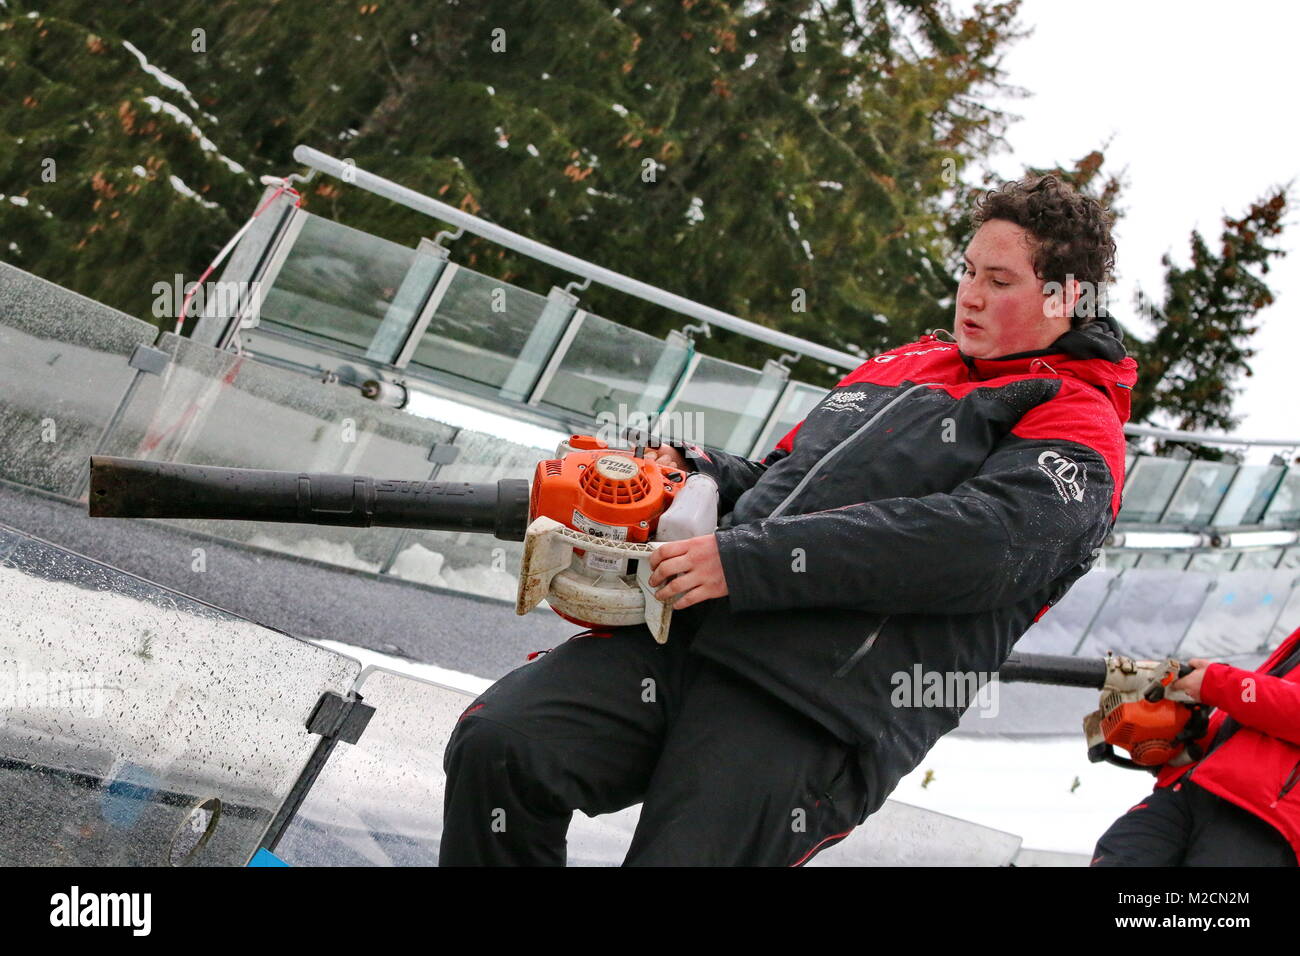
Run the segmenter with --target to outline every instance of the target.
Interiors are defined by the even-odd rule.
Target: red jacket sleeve
[[[1245,670],[1222,663],[1214,663],[1207,668],[1202,682],[1201,697],[1203,702],[1222,710],[1243,725],[1300,746],[1300,685],[1289,680]]]

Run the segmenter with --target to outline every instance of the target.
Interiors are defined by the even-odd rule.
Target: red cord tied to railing
[[[196,292],[203,287],[208,278],[230,253],[258,217],[282,195],[288,193],[294,197],[294,205],[299,209],[302,205],[302,195],[290,185],[287,178],[264,176],[260,180],[266,186],[275,185],[279,187],[264,201],[248,220],[232,237],[202,274],[197,282],[186,292],[177,317],[176,334],[180,334],[192,300]]]

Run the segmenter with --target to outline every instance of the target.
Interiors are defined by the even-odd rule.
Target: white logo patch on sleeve
[[[846,409],[858,412],[863,411],[861,404],[866,397],[864,393],[855,391],[834,390],[822,404],[821,409],[826,410],[841,411]]]
[[[1086,469],[1083,465],[1052,450],[1042,451],[1038,458],[1038,466],[1050,479],[1063,500],[1082,502],[1086,483]]]

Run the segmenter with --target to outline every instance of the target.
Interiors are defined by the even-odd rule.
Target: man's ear
[[[1082,294],[1080,283],[1072,276],[1067,276],[1064,284],[1054,281],[1043,282],[1043,292],[1047,298],[1044,304],[1044,317],[1050,319],[1071,318]]]
[[[1063,315],[1067,318],[1072,318],[1082,295],[1082,289],[1079,281],[1072,276],[1067,276],[1062,293],[1063,304],[1064,308]]]

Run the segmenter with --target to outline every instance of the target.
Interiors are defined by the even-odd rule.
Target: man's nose
[[[958,304],[964,309],[972,311],[976,311],[982,308],[982,297],[975,292],[974,289],[968,286],[966,290],[959,292],[958,299]]]

